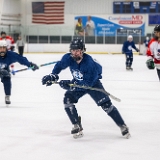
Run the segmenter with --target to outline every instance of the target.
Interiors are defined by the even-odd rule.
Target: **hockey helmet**
[[[7,45],[7,42],[4,40],[0,40],[0,48],[5,47],[6,49]],[[6,54],[6,50],[1,50],[0,52],[0,56],[4,58]]]
[[[133,39],[133,37],[134,36],[130,35],[129,34],[128,39]]]
[[[6,35],[6,32],[2,31],[1,33],[1,37],[3,34]]]
[[[128,40],[129,42],[133,41],[133,36],[131,35],[128,36]]]
[[[81,49],[79,50],[85,51],[86,50],[85,45],[82,39],[78,38],[76,38],[72,40],[70,44],[70,50]]]
[[[7,47],[7,42],[4,40],[0,40],[0,47]]]
[[[160,25],[156,25],[154,28],[154,33],[155,31],[160,32]]]

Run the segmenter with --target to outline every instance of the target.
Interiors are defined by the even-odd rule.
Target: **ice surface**
[[[148,70],[145,64],[146,58],[147,57],[135,55],[133,65],[134,72],[125,71],[125,59],[124,55],[91,55],[95,58],[103,65],[103,77],[102,81],[107,91],[121,99],[121,102],[112,101],[114,105],[118,108],[130,130],[131,135],[131,139],[124,139],[121,135],[120,130],[106,113],[99,107],[97,107],[93,100],[87,95],[78,101],[80,102],[76,105],[79,113],[82,117],[82,122],[84,130],[84,137],[80,139],[73,139],[70,133],[72,126],[64,110],[63,103],[63,96],[66,91],[62,89],[56,84],[49,87],[43,86],[41,84],[41,78],[45,75],[51,73],[53,65],[42,67],[37,71],[29,70],[17,73],[15,76],[12,76],[12,93],[11,100],[12,104],[7,108],[4,102],[4,96],[3,85],[0,83],[0,160],[121,160],[159,160],[160,154],[160,83],[157,75],[156,70]],[[26,54],[25,56],[31,61],[39,65],[48,62],[60,60],[62,54]],[[71,75],[68,68],[60,73],[60,79],[71,79]],[[24,68],[26,67],[15,63],[15,70]]]

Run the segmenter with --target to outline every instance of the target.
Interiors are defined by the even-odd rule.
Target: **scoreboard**
[[[148,2],[150,1],[144,2],[146,1],[141,2],[143,1],[139,2],[138,1],[134,2],[126,2],[128,1],[122,2],[118,1],[114,1],[113,4],[113,13],[116,14],[122,14],[135,13],[139,13],[143,14],[148,13],[160,13],[160,1],[154,1]]]

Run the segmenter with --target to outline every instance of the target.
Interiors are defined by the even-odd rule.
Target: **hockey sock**
[[[112,101],[109,101],[105,103],[101,106],[104,111],[111,117],[118,126],[124,125],[125,124],[120,114],[117,109],[111,102]]]
[[[78,117],[77,108],[76,110],[75,105],[71,104],[68,106],[69,105],[65,105],[65,110],[72,124],[77,124],[78,122]]]

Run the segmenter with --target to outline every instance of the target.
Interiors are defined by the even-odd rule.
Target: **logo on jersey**
[[[160,60],[160,49],[158,49],[157,52],[157,59]]]
[[[83,80],[83,74],[78,70],[72,70],[72,74],[74,78],[74,79],[82,81],[80,80]]]
[[[132,46],[128,46],[128,50],[132,50]]]
[[[3,63],[0,63],[0,69],[3,69],[7,67],[7,65]]]

